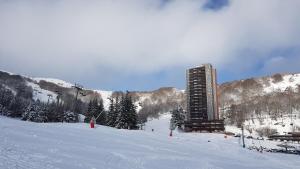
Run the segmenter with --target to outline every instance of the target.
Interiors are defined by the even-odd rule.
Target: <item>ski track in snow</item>
[[[160,168],[167,169],[257,169],[261,168],[272,169],[297,169],[300,165],[299,155],[292,155],[269,153],[260,153],[241,148],[238,142],[237,138],[231,137],[225,140],[222,134],[188,133],[182,133],[174,132],[174,137],[169,137],[168,123],[170,115],[165,115],[159,120],[153,120],[147,123],[145,131],[137,131],[119,130],[103,126],[96,126],[96,129],[90,129],[88,124],[80,123],[73,124],[69,123],[34,123],[21,121],[0,116],[0,168],[3,169],[103,169],[156,169]],[[153,127],[154,132],[150,131]]]

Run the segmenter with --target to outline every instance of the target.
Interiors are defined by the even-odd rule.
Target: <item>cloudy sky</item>
[[[280,72],[300,72],[300,0],[294,0],[88,0],[46,0],[42,1],[32,0],[0,0],[0,69],[12,72],[35,77],[48,77],[57,78],[72,82],[77,82],[88,88],[111,90],[150,90],[165,86],[173,86],[181,89],[185,88],[185,69],[189,67],[199,65],[203,63],[212,63],[217,69],[219,83],[255,76],[262,76]]]

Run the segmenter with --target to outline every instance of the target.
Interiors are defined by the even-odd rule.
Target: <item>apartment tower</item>
[[[186,82],[187,108],[186,121],[190,123],[199,123],[205,121],[210,121],[219,119],[217,100],[217,86],[216,73],[216,69],[213,68],[211,64],[203,64],[203,65],[186,70]]]

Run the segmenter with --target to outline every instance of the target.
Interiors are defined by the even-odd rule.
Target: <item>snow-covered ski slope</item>
[[[226,139],[220,134],[182,133],[175,133],[173,137],[168,136],[168,128],[167,117],[163,118],[162,121],[156,120],[151,121],[145,131],[137,131],[119,130],[112,128],[97,125],[95,129],[90,129],[88,124],[80,123],[71,124],[65,123],[34,123],[21,121],[0,116],[0,168],[3,169],[224,169],[295,169],[299,168],[300,164],[299,156],[295,155],[276,154],[268,153],[260,153],[241,148],[236,138],[230,137]],[[155,128],[153,133],[150,128]]]

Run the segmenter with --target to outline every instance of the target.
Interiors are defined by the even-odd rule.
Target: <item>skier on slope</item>
[[[90,121],[90,127],[93,128],[94,128],[95,122],[95,117],[93,116]]]

